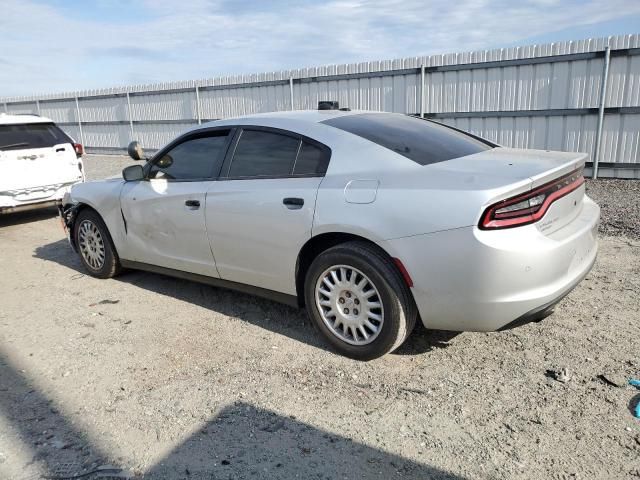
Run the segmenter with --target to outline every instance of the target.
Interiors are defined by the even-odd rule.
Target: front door
[[[126,224],[127,244],[127,259],[177,270],[215,277],[219,277],[205,226],[206,194],[218,172],[227,148],[229,131],[212,131],[184,137],[160,154],[145,168],[146,180],[125,183],[121,195],[121,207]]]

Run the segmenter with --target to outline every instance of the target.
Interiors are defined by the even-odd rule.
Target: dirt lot
[[[59,222],[51,211],[0,217],[0,478],[68,478],[100,467],[102,477],[253,479],[424,478],[452,479],[573,478],[640,478],[640,423],[630,412],[640,393],[625,384],[627,378],[640,376],[640,248],[638,183],[614,181],[589,184],[590,193],[605,204],[599,258],[593,272],[545,321],[506,332],[453,334],[419,329],[400,351],[373,362],[357,363],[328,351],[303,312],[248,296],[148,273],[128,272],[113,280],[98,280],[84,275],[79,262],[66,243]],[[120,158],[87,157],[86,168],[93,179],[115,174],[129,161]],[[566,383],[554,379],[547,371],[565,367],[569,373]]]

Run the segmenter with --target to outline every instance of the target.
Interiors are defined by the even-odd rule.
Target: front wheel
[[[417,311],[409,290],[390,258],[376,247],[363,242],[350,242],[328,249],[315,259],[307,272],[305,283],[305,301],[309,315],[328,341],[343,355],[360,360],[371,360],[394,350],[401,345],[415,326]]]
[[[85,209],[80,211],[74,225],[74,235],[75,241],[82,263],[91,276],[102,278],[110,278],[118,274],[120,270],[120,263],[114,246],[107,228],[101,218],[95,211],[89,209]]]

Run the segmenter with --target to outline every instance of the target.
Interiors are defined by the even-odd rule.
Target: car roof
[[[294,120],[299,122],[318,123],[338,117],[367,113],[379,113],[383,114],[388,112],[377,112],[358,110],[295,110],[291,111],[285,111],[262,113],[226,118],[210,122],[211,125],[218,125],[223,121],[226,123],[248,123],[254,120],[257,122],[270,119],[287,120]]]
[[[0,113],[0,125],[32,124],[37,123],[53,123],[53,120],[48,118],[33,114],[17,114],[13,115],[5,113]]]

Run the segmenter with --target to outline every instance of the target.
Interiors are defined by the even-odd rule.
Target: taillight
[[[533,190],[496,203],[488,207],[482,215],[479,228],[487,230],[516,227],[536,222],[543,217],[552,203],[580,187],[584,182],[583,167]]]
[[[73,146],[77,157],[80,158],[84,153],[84,149],[82,144],[78,143],[74,143]]]

